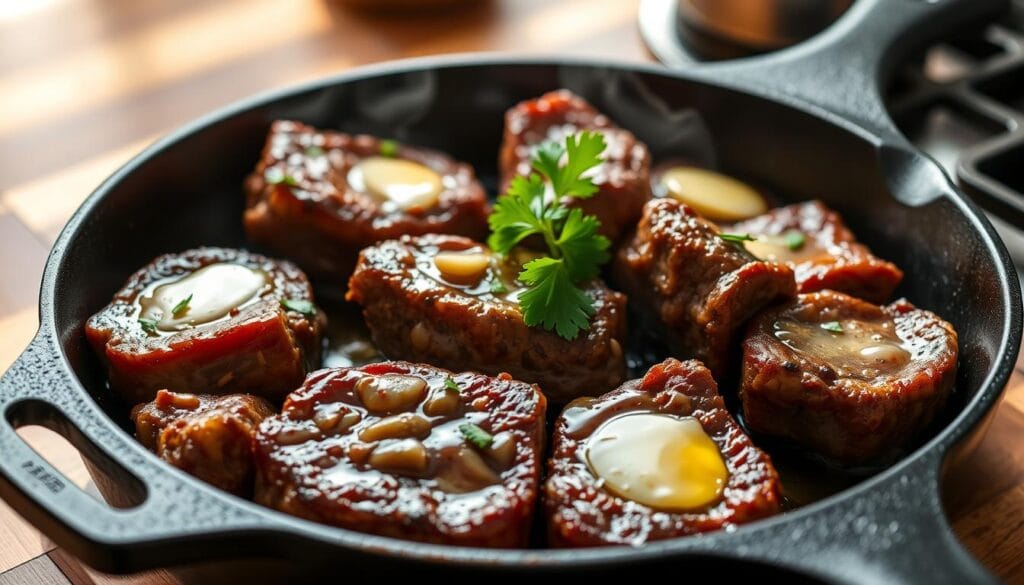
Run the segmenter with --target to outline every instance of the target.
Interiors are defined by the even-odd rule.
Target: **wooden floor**
[[[0,333],[0,371],[8,366],[30,339],[37,324],[36,295],[46,253],[69,215],[104,177],[157,136],[201,114],[248,95],[371,62],[447,52],[484,51],[573,54],[637,61],[650,61],[636,30],[636,0],[469,0],[463,8],[438,13],[379,15],[350,12],[340,0],[0,0]],[[973,458],[954,471],[946,489],[950,515],[961,539],[989,568],[1010,582],[1024,581],[1024,376],[1016,373],[987,438]],[[0,583],[179,583],[191,579],[163,571],[118,579],[93,572],[62,551],[0,503]],[[88,478],[75,452],[46,430],[25,428],[22,434],[75,482],[88,487]]]

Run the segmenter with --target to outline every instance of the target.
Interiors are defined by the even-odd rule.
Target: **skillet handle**
[[[940,471],[943,449],[933,444],[930,449],[904,467],[902,472],[873,485],[872,479],[853,489],[854,494],[811,514],[747,533],[740,550],[746,556],[818,577],[828,582],[864,585],[875,584],[938,584],[995,583],[999,582],[962,547],[948,523],[940,497]]]
[[[223,494],[153,458],[135,441],[114,424],[74,381],[61,362],[58,346],[50,334],[41,331],[0,381],[0,497],[52,540],[97,569],[120,573],[156,567],[254,553],[264,524],[258,509],[228,495]],[[116,509],[78,489],[16,434],[15,428],[31,424],[48,427],[67,438],[80,452],[104,493],[107,484],[120,486],[114,501]]]
[[[852,121],[890,144],[905,145],[906,141],[887,113],[883,98],[885,86],[894,68],[928,43],[953,31],[994,16],[1008,9],[1010,0],[858,0],[830,27],[804,42],[773,53],[731,61],[695,65],[687,54],[666,39],[675,38],[676,22],[653,21],[675,11],[673,3],[679,0],[644,0],[640,18],[651,19],[643,28],[660,32],[647,37],[652,50],[666,65],[709,76],[717,82],[785,102],[805,102]]]

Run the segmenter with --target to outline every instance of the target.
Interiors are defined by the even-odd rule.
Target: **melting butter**
[[[350,185],[356,190],[370,194],[388,204],[404,210],[416,207],[429,208],[437,204],[443,185],[441,176],[435,171],[424,165],[410,160],[375,156],[364,159],[350,170],[347,178]]]
[[[792,230],[786,234],[774,235],[755,234],[755,240],[744,242],[744,245],[749,252],[760,259],[772,262],[800,262],[827,254],[825,250],[818,246],[814,238],[796,230]],[[791,234],[799,245],[791,245],[794,241],[787,238],[787,234]]]
[[[733,178],[710,170],[687,166],[676,166],[667,171],[661,176],[660,187],[664,194],[690,206],[701,215],[712,221],[737,221],[750,218],[765,213],[768,209],[766,201],[756,190]]]
[[[657,509],[682,511],[706,508],[720,499],[728,479],[728,470],[718,447],[694,417],[681,418],[655,413],[635,413],[615,417],[599,427],[586,443],[585,456],[591,471],[604,482],[604,487],[617,495]]]
[[[782,320],[775,323],[775,336],[789,347],[802,353],[825,360],[839,376],[867,379],[894,372],[906,366],[911,361],[911,355],[895,332],[895,324],[890,320],[876,323],[852,320],[840,320],[841,332],[836,332],[823,328],[820,324],[788,320]]]
[[[444,251],[437,253],[433,260],[443,279],[460,284],[474,284],[480,281],[485,275],[491,263],[491,254],[485,251],[472,249],[465,251]]]
[[[220,319],[252,299],[268,282],[268,276],[261,271],[230,263],[216,263],[204,267],[175,281],[158,285],[140,299],[141,312],[140,318],[155,320],[157,329],[168,332],[184,330]],[[174,311],[186,298],[187,303],[176,315]]]

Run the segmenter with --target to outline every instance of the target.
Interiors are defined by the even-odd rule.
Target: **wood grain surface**
[[[571,54],[649,62],[636,27],[637,0],[466,0],[457,8],[385,14],[351,11],[342,0],[0,0],[0,370],[5,369],[25,346],[37,327],[36,298],[45,257],[59,230],[76,207],[101,180],[157,136],[197,116],[251,94],[372,62],[448,52],[488,51]],[[950,518],[960,538],[993,572],[1010,582],[1024,583],[1024,370],[1020,363],[984,442],[972,458],[952,469],[944,489]],[[125,577],[106,576],[88,568],[49,541],[0,502],[0,583],[155,584],[195,582],[191,573],[160,571]],[[18,431],[77,484],[91,489],[77,453],[56,435],[37,427]]]

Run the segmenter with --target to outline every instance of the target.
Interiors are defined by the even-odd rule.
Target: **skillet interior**
[[[762,99],[657,72],[577,65],[483,64],[428,69],[410,68],[340,84],[328,81],[273,99],[258,99],[221,120],[212,119],[165,145],[156,156],[146,154],[129,171],[104,185],[69,225],[54,254],[61,258],[52,283],[54,323],[65,357],[88,392],[119,425],[126,426],[125,407],[105,387],[103,376],[82,335],[83,321],[105,304],[129,274],[159,254],[201,245],[245,246],[240,219],[243,207],[242,180],[255,163],[271,120],[290,117],[321,127],[375,134],[439,149],[473,164],[493,193],[504,110],[514,103],[558,87],[570,87],[650,145],[655,161],[681,155],[706,160],[707,152],[678,150],[692,139],[693,128],[678,113],[693,107],[701,112],[717,156],[717,164],[793,200],[819,198],[842,213],[859,237],[880,255],[902,267],[908,274],[898,293],[950,320],[960,333],[961,353],[954,403],[945,413],[952,418],[982,389],[1007,341],[1008,295],[1000,279],[1002,260],[958,203],[940,195],[936,177],[905,176],[902,157],[881,156],[873,141],[803,112]],[[904,186],[909,194],[926,193],[911,207],[890,195],[889,184]]]

